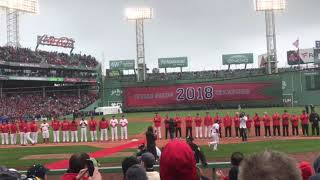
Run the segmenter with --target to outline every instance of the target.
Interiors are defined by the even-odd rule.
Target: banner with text
[[[301,64],[314,63],[315,59],[314,54],[314,49],[312,48],[308,48],[310,49],[300,49],[297,51],[295,50],[287,51],[287,61],[289,65],[297,65]]]
[[[125,104],[127,108],[142,107],[152,107],[169,105],[196,104],[215,103],[219,103],[249,101],[262,101],[262,102],[266,100],[270,101],[274,100],[278,102],[281,97],[282,96],[275,93],[266,93],[267,88],[271,88],[280,87],[280,81],[277,83],[269,81],[271,82],[255,83],[235,83],[225,84],[207,83],[187,84],[167,86],[145,87],[131,87],[125,88],[124,92]]]
[[[240,64],[252,64],[253,62],[253,54],[251,53],[245,53],[243,54],[232,54],[222,55],[223,65]]]
[[[135,69],[135,60],[112,60],[110,61],[109,62],[109,66],[111,70],[131,70]]]
[[[172,58],[159,58],[158,61],[158,67],[161,68],[170,68],[183,67],[187,67],[188,65],[188,58],[186,57],[174,57]]]

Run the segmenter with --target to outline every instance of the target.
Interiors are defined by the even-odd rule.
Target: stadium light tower
[[[277,56],[276,35],[275,20],[275,16],[274,12],[278,10],[284,10],[286,6],[286,0],[254,0],[255,6],[255,10],[258,11],[264,11],[265,13],[266,32],[267,48],[267,70],[268,74],[272,74],[272,69],[276,73],[278,73],[277,63]]]
[[[126,8],[125,13],[126,19],[129,21],[135,21],[136,25],[136,41],[137,61],[138,71],[137,75],[137,79],[140,83],[141,82],[145,81],[146,77],[145,53],[144,42],[144,20],[153,18],[153,8],[142,7],[140,8]]]
[[[38,14],[39,12],[39,5],[38,0],[0,0],[0,8],[2,8],[6,10],[6,14],[7,32],[7,46],[21,47],[20,46],[20,42],[19,27],[20,21],[19,21],[21,13],[25,13]]]

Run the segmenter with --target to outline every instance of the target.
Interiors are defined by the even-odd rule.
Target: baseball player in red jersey
[[[283,136],[289,136],[289,132],[288,127],[289,127],[290,113],[289,115],[285,109],[284,112],[281,117],[282,117],[282,122]]]
[[[154,126],[158,135],[159,139],[161,139],[161,123],[162,119],[160,115],[157,113],[156,112],[154,119],[153,118]]]
[[[71,138],[71,142],[76,142],[77,144],[78,140],[78,124],[74,119],[70,124]]]
[[[211,131],[213,120],[210,114],[208,113],[210,112],[206,112],[206,116],[204,118],[204,127],[205,125],[204,136],[205,138],[210,137],[211,137]]]
[[[253,122],[252,117],[251,119],[248,113],[247,115],[247,119],[246,123],[247,129],[247,137],[249,137],[251,132],[252,122]]]
[[[99,123],[99,129],[101,134],[100,135],[100,141],[104,141],[104,140],[108,141],[108,134],[109,124],[105,119],[103,116],[101,120]]]
[[[69,142],[69,138],[70,124],[65,117],[63,121],[61,124],[61,128],[63,135],[63,142]]]
[[[9,143],[9,126],[7,122],[8,121],[3,121],[0,130],[1,128],[1,134],[2,138],[1,136],[2,140],[2,145],[6,144],[7,146]]]
[[[17,143],[17,136],[18,128],[15,120],[13,120],[10,124],[9,126],[10,130],[10,135],[11,143],[12,145],[16,145]]]
[[[309,136],[309,130],[308,132],[309,128],[309,117],[305,110],[303,110],[301,115],[300,116],[301,123],[302,127],[302,131],[304,136]]]
[[[271,117],[267,114],[269,113],[265,112],[263,118],[264,125],[265,131],[265,136],[263,137],[269,137],[267,136],[271,137],[271,129],[270,131]]]
[[[223,124],[225,128],[225,137],[232,137],[231,131],[232,123],[232,122],[229,112],[228,111],[226,115],[223,119]]]
[[[275,132],[278,132],[278,136],[281,136],[280,131],[280,116],[278,112],[275,112],[272,117],[273,123],[273,134],[275,137],[277,133]]]
[[[194,117],[195,127],[196,138],[202,138],[202,120],[199,114],[200,113],[197,113],[195,119]]]
[[[292,129],[293,136],[297,135],[298,137],[299,133],[298,128],[299,120],[299,116],[297,115],[293,115],[291,119]]]
[[[240,119],[239,114],[240,113],[236,112],[234,118],[233,116],[233,120],[235,128],[235,132],[236,138],[240,137]]]
[[[261,128],[260,130],[261,123],[260,118],[258,114],[259,113],[255,113],[254,117],[253,118],[255,130],[255,134],[256,136],[260,136]]]
[[[34,118],[30,124],[30,128],[31,134],[30,132],[31,138],[35,144],[36,143],[38,142],[38,127],[35,120]]]
[[[24,121],[21,119],[20,118],[18,125],[20,140],[20,144],[23,145],[24,141],[24,133],[23,129],[24,125]]]
[[[97,137],[97,133],[96,129],[97,125],[96,119],[95,121],[93,117],[91,117],[91,120],[89,122],[89,129],[92,143],[93,142],[98,140]]]
[[[221,139],[222,137],[222,130],[221,132],[222,124],[222,117],[218,115],[220,114],[217,112],[215,117],[214,118],[214,122],[219,124],[219,135]]]
[[[179,138],[183,137],[182,136],[181,130],[181,126],[182,122],[180,117],[178,113],[177,113],[175,118],[176,128],[176,138],[178,138],[178,134],[179,134]]]
[[[59,136],[60,122],[55,118],[54,118],[51,124],[51,126],[53,129],[54,144],[55,143],[59,143]]]
[[[189,113],[188,115],[185,119],[186,129],[186,137],[190,137],[188,136],[192,137],[192,121],[193,123],[191,115]]]
[[[24,121],[23,126],[24,137],[23,144],[25,147],[28,143],[29,140],[32,144],[33,145],[34,145],[34,141],[30,138],[30,133],[31,131],[30,126],[25,119],[25,123]]]

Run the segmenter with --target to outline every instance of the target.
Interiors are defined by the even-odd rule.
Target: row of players
[[[108,121],[103,117],[99,123],[92,117],[89,121],[82,119],[78,122],[74,120],[70,122],[65,118],[61,123],[59,120],[55,119],[52,120],[51,125],[45,120],[41,123],[39,127],[35,120],[33,120],[29,123],[25,120],[26,121],[20,120],[19,122],[13,121],[9,123],[5,121],[0,126],[1,138],[2,144],[9,144],[9,135],[10,137],[10,143],[14,145],[17,144],[17,133],[20,137],[20,145],[27,145],[29,140],[33,145],[38,143],[38,133],[42,133],[43,143],[49,143],[49,135],[50,137],[49,129],[51,128],[53,132],[53,143],[60,143],[60,136],[59,134],[61,129],[63,134],[63,138],[62,142],[69,142],[69,132],[71,132],[71,142],[78,142],[78,130],[80,127],[81,142],[87,142],[87,135],[88,127],[90,134],[91,138],[91,142],[98,141],[97,132],[97,128],[100,132],[100,141],[108,140],[108,130],[111,129],[111,137],[112,141],[118,140],[118,126],[120,126],[121,134],[121,140],[128,139],[128,133],[127,131],[128,121],[123,114],[119,122],[114,116]]]
[[[281,116],[277,111],[271,117],[266,111],[261,118],[257,112],[251,119],[248,114],[246,124],[247,128],[249,132],[253,123],[254,127],[256,136],[260,136],[261,126],[262,121],[264,126],[265,132],[265,136],[271,136],[271,132],[270,128],[272,123],[273,130],[273,134],[275,137],[277,133],[280,137],[280,128],[282,125],[283,136],[289,136],[289,127],[290,121],[292,128],[292,135],[299,135],[299,120],[301,124],[303,135],[309,136],[309,121],[312,125],[312,134],[315,135],[315,131],[319,137],[319,115],[313,110],[310,115],[303,110],[301,115],[289,114],[285,109]],[[215,117],[211,117],[210,113],[207,111],[205,117],[201,118],[198,112],[194,118],[189,114],[184,120],[186,129],[186,137],[192,136],[193,123],[195,124],[195,128],[196,138],[202,138],[203,129],[202,122],[204,126],[204,138],[211,137],[211,129],[214,122],[218,123],[220,127],[219,131],[221,132],[221,126],[225,127],[225,137],[231,137],[231,128],[234,126],[236,137],[240,136],[240,119],[238,111],[235,114],[232,118],[228,112],[225,117],[221,117],[217,112]],[[161,131],[161,126],[163,119],[165,125],[165,132],[166,138],[169,131],[169,123],[171,119],[175,122],[175,127],[176,137],[181,137],[181,129],[183,120],[177,112],[176,116],[174,118],[170,118],[168,114],[163,118],[157,113],[156,113],[153,119],[154,125],[157,131],[158,137],[160,139],[162,138]],[[220,137],[222,137],[222,133],[220,133]]]

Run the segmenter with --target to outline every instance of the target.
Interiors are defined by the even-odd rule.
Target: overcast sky
[[[21,46],[35,48],[37,35],[49,34],[59,37],[64,36],[75,38],[75,51],[93,55],[101,62],[104,56],[106,68],[109,59],[135,59],[136,55],[135,42],[135,24],[124,19],[124,8],[134,6],[148,6],[154,8],[154,19],[145,23],[145,39],[146,61],[149,68],[157,67],[157,58],[165,57],[187,56],[189,60],[189,67],[184,70],[203,70],[227,68],[222,65],[221,55],[231,53],[244,53],[251,52],[255,54],[255,61],[257,61],[257,56],[266,52],[264,13],[253,11],[253,0],[40,0],[40,15],[24,15],[21,19]],[[277,14],[276,18],[277,36],[280,66],[286,66],[286,51],[294,48],[292,44],[299,36],[301,48],[313,48],[315,39],[320,41],[319,0],[288,0],[288,5],[285,11]],[[1,11],[0,32],[0,44],[4,45],[6,41],[5,24],[5,14]],[[248,67],[258,67],[256,62]],[[58,47],[53,50],[67,51]],[[49,50],[45,46],[40,49]]]

